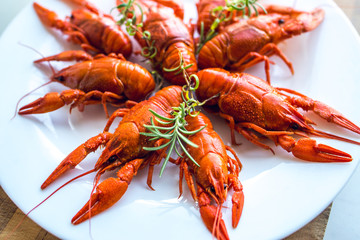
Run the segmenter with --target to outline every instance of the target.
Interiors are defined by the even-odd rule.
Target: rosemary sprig
[[[211,15],[216,17],[209,30],[205,35],[204,30],[204,24],[205,23],[201,22],[200,31],[200,39],[196,49],[196,54],[198,54],[202,47],[210,40],[218,34],[217,29],[220,23],[228,21],[233,18],[234,11],[242,11],[242,18],[246,17],[246,11],[249,18],[252,13],[252,8],[255,12],[255,15],[258,16],[259,14],[257,7],[259,7],[263,10],[266,15],[267,13],[266,9],[260,4],[256,2],[259,0],[226,0],[226,6],[219,6],[211,10]]]
[[[155,141],[161,139],[168,140],[160,146],[154,147],[144,147],[144,150],[155,151],[168,147],[167,154],[160,171],[160,176],[161,176],[174,150],[179,157],[183,157],[177,148],[176,144],[178,144],[186,156],[198,166],[198,164],[186,149],[186,145],[189,145],[193,147],[198,147],[197,145],[189,140],[187,136],[195,134],[199,132],[207,126],[205,126],[193,131],[189,131],[185,128],[188,124],[186,120],[186,116],[196,117],[200,112],[195,108],[204,104],[208,101],[200,102],[195,99],[195,91],[199,85],[199,78],[194,74],[189,76],[186,70],[189,66],[185,66],[181,51],[179,50],[180,63],[177,67],[170,69],[164,69],[164,71],[181,73],[182,72],[186,81],[186,85],[183,86],[181,95],[183,100],[179,107],[174,107],[171,113],[172,117],[168,118],[160,115],[151,109],[148,110],[155,116],[150,119],[151,125],[144,125],[148,132],[139,133],[145,136],[151,137],[149,140]],[[155,121],[161,125],[159,126],[155,125]]]
[[[149,140],[157,140],[162,138],[169,140],[164,144],[157,147],[144,147],[144,150],[152,151],[156,151],[165,147],[169,146],[166,157],[163,164],[160,172],[160,176],[161,176],[170,158],[172,152],[175,151],[178,156],[182,158],[182,156],[176,146],[177,142],[181,148],[188,158],[192,161],[199,167],[198,163],[197,163],[185,148],[185,144],[189,145],[193,147],[199,147],[189,140],[185,135],[192,135],[200,131],[206,127],[206,125],[194,131],[190,131],[186,130],[185,126],[187,125],[185,118],[189,111],[189,107],[186,102],[182,102],[179,107],[174,107],[172,112],[173,118],[167,118],[160,115],[150,109],[149,111],[155,116],[155,120],[163,125],[167,126],[170,125],[169,127],[156,126],[154,122],[153,118],[151,118],[151,125],[143,125],[151,132],[141,133],[141,134],[152,138]],[[167,131],[163,133],[160,130]]]
[[[166,147],[168,147],[167,154],[160,171],[160,176],[161,176],[174,150],[179,157],[183,157],[177,148],[176,144],[178,144],[186,156],[198,166],[198,164],[186,149],[186,145],[189,145],[193,147],[199,147],[189,140],[187,136],[195,134],[199,132],[207,126],[205,126],[193,131],[189,131],[185,128],[188,124],[185,118],[189,115],[192,117],[196,117],[200,112],[196,110],[196,107],[203,105],[207,101],[201,102],[194,99],[194,92],[197,88],[199,84],[199,78],[194,74],[188,77],[189,84],[192,80],[196,81],[193,87],[191,84],[183,86],[182,94],[183,102],[177,107],[173,107],[173,111],[171,113],[172,117],[168,118],[160,115],[151,109],[148,110],[155,116],[150,119],[151,125],[143,125],[149,132],[139,133],[145,136],[151,137],[149,140],[155,141],[161,139],[166,139],[167,141],[159,147],[144,147],[144,150],[152,151],[156,151]],[[157,122],[162,126],[156,126],[154,120]]]
[[[134,3],[134,0],[130,0],[126,3],[124,2],[116,7],[119,11],[121,16],[120,20],[117,22],[120,26],[125,25],[127,33],[131,36],[133,36],[137,33],[141,34],[141,38],[145,40],[147,46],[141,49],[141,55],[146,58],[151,59],[155,57],[157,53],[157,49],[154,45],[154,40],[151,40],[151,33],[148,31],[140,31],[143,26],[144,16],[143,11],[141,7],[138,3]],[[134,4],[139,9],[140,13],[140,20],[137,24],[137,19],[134,7]]]

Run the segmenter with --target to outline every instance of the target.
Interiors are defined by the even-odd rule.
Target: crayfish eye
[[[212,185],[210,188],[210,191],[213,193],[215,193],[215,189]]]
[[[296,123],[291,123],[290,125],[290,129],[291,128],[295,130],[299,129],[301,127]]]
[[[279,26],[280,25],[285,23],[285,20],[283,19],[279,19],[278,22]]]
[[[112,163],[116,161],[118,159],[116,155],[111,156],[108,160],[108,163]]]
[[[74,15],[72,13],[70,16],[71,21],[72,20],[74,19]]]
[[[55,79],[60,82],[64,82],[65,81],[65,77],[63,76],[58,76],[60,77],[56,77]]]
[[[227,184],[224,184],[224,190],[226,190],[227,186]]]

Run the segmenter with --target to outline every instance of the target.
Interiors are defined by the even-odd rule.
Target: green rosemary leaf
[[[264,14],[268,14],[266,9],[260,4],[256,2],[253,4],[261,8],[264,12]]]
[[[149,31],[145,31],[142,33],[143,39],[149,39],[147,40],[151,39],[151,33]]]
[[[127,6],[127,4],[125,3],[118,5],[116,8],[120,9]]]
[[[182,140],[187,144],[193,147],[198,148],[198,145],[197,145],[189,140],[189,139],[184,136],[179,132],[175,130],[180,139]]]
[[[156,129],[150,128],[146,128],[157,136],[162,137],[160,138],[171,139],[172,137],[172,135],[170,134],[164,134],[159,131]]]
[[[139,134],[144,136],[151,137],[157,137],[159,136],[155,133],[151,132],[140,132]]]
[[[146,128],[158,129],[163,130],[171,130],[175,128],[173,126],[169,127],[165,127],[152,125],[142,125]]]
[[[158,118],[162,120],[169,121],[169,122],[173,122],[174,120],[175,119],[168,118],[161,115],[155,112],[154,110],[150,109],[149,110],[150,112]]]
[[[180,65],[176,67],[171,69],[163,67],[163,71],[168,72],[172,72],[177,70],[180,69],[181,66]]]
[[[187,131],[185,128],[185,130],[180,128],[179,131],[183,133],[188,135],[192,135],[197,133],[201,131],[208,126],[206,125],[204,126],[203,126],[200,128],[196,130],[192,131]]]
[[[156,151],[168,146],[171,142],[172,141],[168,141],[168,142],[164,144],[157,147],[143,147],[144,150],[149,151]]]
[[[199,111],[193,111],[189,113],[190,116],[193,117],[197,117],[200,113],[200,111]],[[194,114],[193,112],[194,112],[196,113]]]
[[[179,144],[182,149],[187,156],[193,163],[199,167],[201,166],[196,162],[196,161],[190,154],[186,149],[181,142],[180,140],[179,143]]]
[[[172,153],[174,146],[175,148],[175,142],[176,138],[174,138],[170,141],[168,142],[171,143],[171,144],[167,153],[167,155],[161,168],[160,173],[160,177],[161,177],[166,166],[168,161],[169,161],[171,155],[171,151]]]
[[[190,64],[184,67],[184,70],[188,69],[194,65],[193,63]]]
[[[150,138],[149,141],[152,141],[160,139],[161,138],[157,136],[157,137]]]
[[[143,11],[139,3],[135,3],[136,5],[139,9],[141,14],[141,18],[140,23],[141,21],[141,26],[142,28],[142,24],[144,19],[143,14],[144,16]]]
[[[159,123],[163,125],[168,125],[174,122],[176,120],[174,119],[170,122],[163,121],[160,119],[156,117],[155,116],[155,120]]]
[[[178,150],[176,146],[174,148],[177,155],[182,158],[183,156],[182,155]]]

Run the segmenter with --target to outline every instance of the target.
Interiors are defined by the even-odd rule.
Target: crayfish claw
[[[93,216],[98,214],[113,206],[116,202],[120,200],[125,193],[134,175],[136,175],[139,168],[144,161],[144,159],[135,159],[125,164],[117,173],[118,178],[109,178],[100,183],[96,188],[96,192],[91,195],[90,199],[76,215],[72,219],[72,223],[76,225],[81,223],[87,220]]]
[[[129,183],[120,180],[116,178],[108,178],[98,185],[95,193],[91,195],[90,199],[78,212],[72,219],[71,222],[75,225],[79,224],[100,213],[111,207],[113,205],[121,198],[126,191]]]
[[[59,19],[57,14],[55,12],[48,9],[35,2],[33,4],[34,9],[42,22],[43,22],[43,24],[49,27],[54,27],[60,29],[64,29],[65,27],[65,23],[61,20]]]
[[[314,112],[318,114],[320,116],[325,119],[329,122],[334,123],[340,126],[348,129],[356,133],[360,134],[360,127],[355,124],[349,120],[336,110],[319,101],[314,101]]]
[[[38,99],[20,108],[18,114],[21,115],[34,114],[38,114],[50,112],[58,109],[64,106],[66,104],[65,103],[62,99],[59,93],[53,92],[45,95],[45,96]]]
[[[44,189],[54,181],[60,176],[70,169],[72,169],[82,161],[89,153],[94,151],[101,145],[106,144],[109,140],[111,138],[112,134],[108,132],[103,132],[91,138],[71,152],[57,167],[45,181],[40,188]]]
[[[224,220],[222,219],[222,215],[218,208],[214,206],[210,205],[205,205],[207,206],[201,206],[200,208],[200,212],[203,222],[210,232],[212,232],[215,237],[219,240],[228,240],[230,239],[228,234]]]
[[[77,164],[72,164],[72,162],[68,161],[62,161],[57,167],[44,182],[41,186],[41,189],[44,189],[57,179],[59,177],[70,169],[73,169],[76,165]]]
[[[315,139],[308,138],[302,138],[293,143],[291,149],[289,149],[295,157],[308,161],[317,162],[348,162],[352,161],[352,156],[349,154],[324,144],[317,144]],[[281,146],[283,146],[282,142],[280,141]],[[290,136],[285,136],[288,137]]]
[[[244,195],[243,191],[239,191],[241,192],[235,192],[232,197],[232,224],[233,228],[236,228],[240,220],[242,213],[242,212],[244,205]]]

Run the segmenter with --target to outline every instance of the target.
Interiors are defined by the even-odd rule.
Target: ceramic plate
[[[75,108],[70,115],[67,107],[48,114],[12,118],[18,101],[23,95],[47,81],[51,73],[47,65],[37,66],[32,62],[40,57],[33,49],[45,55],[51,55],[64,50],[77,49],[74,45],[66,41],[63,35],[42,26],[31,5],[28,5],[7,28],[0,41],[0,63],[2,75],[0,141],[2,155],[0,173],[1,186],[20,209],[26,213],[67,180],[92,168],[99,155],[99,151],[90,155],[75,169],[59,179],[45,190],[40,190],[40,185],[65,156],[82,143],[102,130],[107,122],[101,106],[88,106],[82,114]],[[240,178],[244,186],[245,205],[242,217],[236,230],[231,227],[231,197],[225,204],[223,215],[231,239],[279,239],[293,233],[321,213],[332,201],[351,175],[359,159],[359,146],[326,139],[317,140],[352,154],[354,160],[349,163],[314,163],[298,160],[269,141],[265,142],[274,149],[275,155],[249,143],[238,134],[237,139],[242,145],[234,147],[244,165]],[[82,224],[74,227],[70,222],[71,218],[87,201],[91,192],[94,175],[88,175],[68,185],[30,214],[30,218],[48,231],[62,239],[143,239],[147,238],[166,239],[212,239],[211,234],[203,224],[197,207],[186,189],[183,197],[178,198],[178,167],[169,165],[162,177],[158,178],[159,168],[155,172],[153,186],[157,191],[150,191],[146,185],[147,170],[143,170],[134,178],[128,190],[121,200],[110,209]],[[338,7],[331,0],[307,0],[292,2],[283,0],[279,4],[294,4],[297,9],[310,10],[321,6],[326,12],[325,20],[316,30],[291,39],[281,44],[281,48],[294,65],[296,75],[291,75],[285,65],[274,56],[275,65],[271,66],[272,85],[294,89],[324,102],[337,109],[355,123],[360,123],[359,102],[360,48],[358,35]],[[330,124],[311,113],[306,115],[318,124],[316,128],[359,141],[360,136]],[[57,11],[60,17],[70,14],[71,6],[59,1],[38,0],[40,4]],[[22,101],[21,106],[51,91],[60,91],[66,88],[54,83],[33,93]],[[216,129],[222,137],[226,144],[230,144],[229,129],[222,119],[211,116]],[[186,17],[196,19],[196,12],[194,2],[186,0]],[[109,12],[115,1],[98,1],[94,3],[104,11]],[[247,72],[264,78],[263,65],[259,64]],[[56,70],[64,66],[54,64]]]

